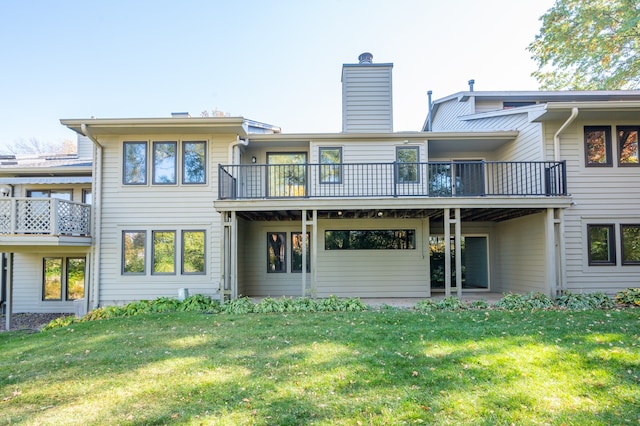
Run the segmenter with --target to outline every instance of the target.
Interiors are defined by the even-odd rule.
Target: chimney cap
[[[365,53],[360,54],[358,58],[360,64],[371,64],[372,62],[373,55],[372,54],[368,52],[363,52]]]

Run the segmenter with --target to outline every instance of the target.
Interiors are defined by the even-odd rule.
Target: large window
[[[195,142],[183,142],[182,147],[182,184],[202,184],[206,183],[206,143],[202,141],[197,141]]]
[[[145,267],[146,263],[146,231],[123,231],[123,274],[144,274],[146,271]]]
[[[638,126],[631,127],[625,126],[617,126],[617,135],[619,158],[619,166],[639,166],[638,145],[638,135],[640,132],[640,127]]]
[[[153,231],[153,274],[175,274],[175,258],[176,250],[175,231]]]
[[[321,166],[320,173],[320,183],[342,183],[342,148],[337,148],[321,147],[319,150],[319,157]]]
[[[640,265],[640,224],[624,224],[620,226],[621,230],[622,246],[622,265]]]
[[[291,232],[291,245],[292,257],[291,261],[292,263],[291,268],[292,272],[302,272],[303,251],[303,243],[302,239],[303,235],[301,232]],[[304,246],[306,249],[306,272],[311,272],[310,263],[310,252],[309,248],[310,240],[310,234],[306,232],[306,242]]]
[[[397,164],[396,179],[398,183],[417,183],[419,180],[419,170],[418,166],[419,158],[419,147],[396,147],[396,162]]]
[[[182,274],[205,274],[205,253],[205,231],[201,230],[182,231]]]
[[[329,230],[325,231],[325,250],[398,250],[415,249],[415,230],[410,229],[404,230]]]
[[[50,301],[76,300],[84,297],[86,260],[82,257],[74,257],[64,258],[44,258],[43,265],[43,300]]]
[[[27,197],[34,198],[54,198],[71,201],[72,199],[72,190],[68,189],[49,189],[45,190],[27,190]]]
[[[609,126],[584,127],[585,149],[585,160],[587,166],[611,166],[611,130]]]
[[[176,184],[176,150],[177,146],[176,142],[153,142],[153,184]]]
[[[286,233],[282,232],[267,232],[267,272],[272,273],[282,273],[286,272]]]
[[[614,225],[607,224],[603,225],[600,224],[596,225],[587,225],[588,243],[588,257],[589,265],[616,265],[615,250],[615,242]]]
[[[147,142],[124,142],[123,157],[123,183],[129,185],[143,185],[147,184]]]

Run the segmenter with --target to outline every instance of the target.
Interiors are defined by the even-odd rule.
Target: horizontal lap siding
[[[588,122],[580,120],[578,115],[578,120],[571,124],[560,136],[561,157],[567,161],[567,187],[575,204],[565,210],[565,233],[567,289],[573,293],[602,291],[612,294],[623,289],[640,286],[640,266],[621,264],[622,251],[619,224],[640,224],[640,188],[637,184],[640,180],[640,167],[617,167],[617,147],[614,129],[614,125],[640,125],[640,118],[634,122],[601,120]],[[617,265],[613,266],[589,266],[586,228],[588,224],[615,224]],[[584,167],[584,125],[611,125],[613,140],[612,152],[613,156],[613,167]],[[553,135],[563,122],[552,122],[545,127],[546,151],[552,155],[553,151]]]
[[[325,297],[331,294],[342,297],[354,296],[361,297],[427,297],[429,293],[428,266],[428,252],[425,257],[424,231],[428,232],[428,223],[417,220],[357,220],[319,221],[318,237],[317,296]],[[291,232],[301,232],[301,222],[274,223],[250,222],[242,221],[239,242],[239,273],[240,287],[247,296],[301,296],[301,273],[291,273]],[[328,229],[416,229],[416,250],[324,250],[324,231]],[[267,273],[267,249],[266,238],[267,232],[287,232],[287,273]],[[308,274],[307,286],[311,286],[311,278]]]
[[[100,266],[100,304],[120,304],[135,300],[156,298],[162,296],[177,296],[179,288],[188,288],[191,294],[200,293],[217,296],[220,278],[220,215],[212,208],[217,192],[218,164],[228,162],[228,145],[235,140],[235,135],[210,136],[206,135],[194,135],[184,138],[179,135],[170,136],[164,135],[148,140],[190,140],[207,140],[207,185],[148,185],[144,186],[122,185],[122,142],[127,140],[136,141],[146,139],[138,137],[122,138],[103,141],[104,149],[103,164],[108,165],[103,172],[103,198],[102,221],[103,227]],[[182,230],[206,230],[206,275],[184,275],[180,274],[181,234]],[[147,230],[146,275],[122,275],[122,230]],[[176,231],[176,275],[151,275],[152,230],[165,230]],[[151,179],[152,163],[148,163],[148,179]],[[178,156],[178,183],[180,180],[180,160]]]
[[[375,66],[371,67],[365,66],[344,66],[343,71],[343,132],[379,132],[392,131],[392,70],[392,66]]]
[[[493,290],[499,292],[527,293],[532,292],[546,292],[545,221],[545,212],[499,223],[496,226],[496,237],[497,245],[493,264],[497,270],[495,274],[496,278]]]

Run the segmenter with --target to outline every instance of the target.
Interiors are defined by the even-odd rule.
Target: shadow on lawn
[[[420,420],[431,423],[482,421],[563,423],[598,419],[606,424],[638,416],[638,387],[638,346],[615,343],[632,337],[619,327],[626,321],[633,325],[638,318],[624,313],[595,312],[584,317],[565,312],[468,312],[464,314],[451,312],[423,315],[412,312],[380,312],[348,313],[216,315],[170,314],[99,321],[27,336],[17,334],[3,342],[0,398],[14,389],[23,389],[22,394],[5,402],[15,419],[44,421],[58,410],[84,416],[77,423],[160,424],[205,421],[239,424],[294,424],[335,421],[349,423],[400,424]],[[44,413],[29,408],[32,400],[50,409]],[[614,392],[618,397],[603,404],[597,402]],[[101,404],[89,404],[88,395]]]

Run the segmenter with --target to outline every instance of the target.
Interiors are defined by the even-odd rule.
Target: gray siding
[[[471,101],[467,101],[461,102],[456,99],[451,99],[438,105],[438,108],[433,118],[433,131],[440,131],[455,130],[459,128],[460,124],[458,117],[471,114],[473,106]]]
[[[342,84],[343,132],[393,132],[392,85],[392,64],[359,64],[357,65],[347,65],[343,66]]]

